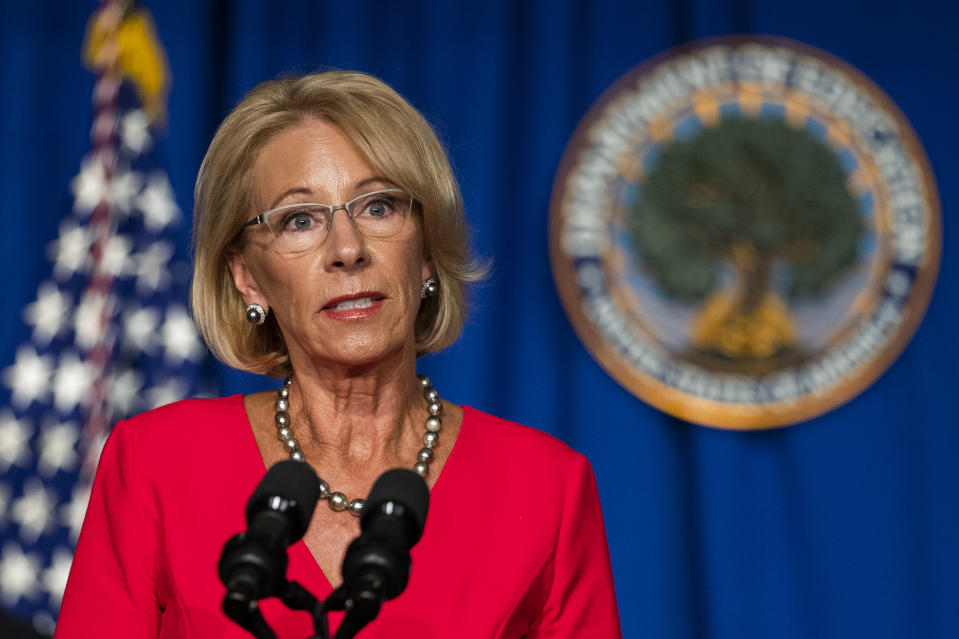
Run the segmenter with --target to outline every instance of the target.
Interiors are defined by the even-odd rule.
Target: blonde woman
[[[445,348],[457,338],[465,319],[464,287],[483,273],[469,258],[461,197],[443,148],[422,116],[383,82],[361,73],[327,72],[263,83],[250,92],[220,126],[200,169],[195,196],[195,270],[192,297],[195,320],[213,353],[234,368],[285,379],[279,391],[170,404],[117,425],[104,450],[57,627],[57,637],[248,637],[219,610],[225,590],[217,578],[217,562],[225,540],[244,527],[244,503],[269,466],[288,457],[310,464],[321,478],[321,501],[303,540],[290,547],[289,575],[323,600],[340,581],[340,566],[348,543],[359,534],[358,517],[372,482],[389,467],[412,467],[426,479],[432,501],[423,537],[413,549],[409,586],[360,635],[365,638],[618,637],[620,633],[603,522],[595,482],[587,460],[547,434],[441,400],[442,381],[417,377],[416,357]],[[265,618],[280,637],[305,637],[313,632],[309,616],[269,599],[260,604]]]

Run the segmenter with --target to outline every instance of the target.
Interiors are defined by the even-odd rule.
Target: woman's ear
[[[429,258],[425,258],[423,262],[421,276],[421,281],[424,281],[429,278],[434,276],[434,272],[432,262]]]
[[[243,298],[246,304],[258,304],[268,311],[266,300],[260,293],[254,277],[250,271],[247,264],[245,255],[239,251],[231,251],[226,257],[235,287]]]

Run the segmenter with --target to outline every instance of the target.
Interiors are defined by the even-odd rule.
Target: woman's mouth
[[[381,307],[385,296],[379,293],[370,293],[364,292],[357,294],[335,298],[326,303],[322,310],[328,317],[341,320],[354,320],[363,319],[372,315]]]
[[[331,306],[327,307],[333,310],[362,309],[371,307],[376,300],[371,297],[362,297],[364,298],[359,298],[344,300]]]

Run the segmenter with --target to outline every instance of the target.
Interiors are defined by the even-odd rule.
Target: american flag
[[[189,266],[175,259],[176,242],[185,235],[184,222],[165,172],[155,161],[167,83],[165,58],[146,11],[113,1],[103,2],[88,27],[84,56],[97,75],[93,97],[92,149],[82,160],[79,172],[68,186],[73,196],[73,209],[62,220],[57,238],[48,247],[50,275],[39,283],[35,300],[23,309],[24,337],[9,365],[0,365],[0,606],[45,632],[52,633],[86,506],[96,462],[111,425],[129,415],[199,393],[200,373],[208,355],[194,328],[186,303]]]

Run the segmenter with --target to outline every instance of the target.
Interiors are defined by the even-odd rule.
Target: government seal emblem
[[[550,247],[553,273],[565,311],[590,353],[617,381],[647,403],[684,420],[722,428],[749,429],[782,426],[815,417],[856,396],[889,367],[914,333],[931,296],[942,248],[939,200],[929,163],[912,128],[893,102],[865,75],[833,56],[794,41],[763,37],[728,37],[697,42],[661,55],[629,72],[608,90],[580,123],[564,154],[553,192],[550,211]]]

